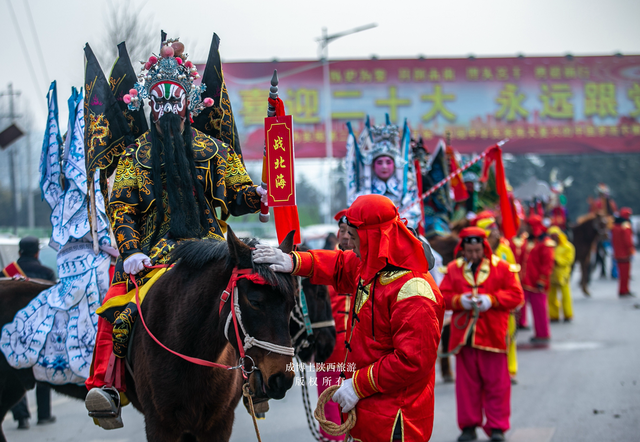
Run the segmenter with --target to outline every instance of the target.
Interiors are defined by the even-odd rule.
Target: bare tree
[[[109,69],[117,56],[117,45],[123,41],[126,42],[127,49],[135,71],[138,72],[139,68],[138,61],[145,60],[154,52],[158,53],[160,44],[160,32],[154,28],[154,18],[151,7],[145,8],[147,1],[136,7],[135,2],[131,1],[120,1],[118,2],[109,2],[108,6],[107,19],[105,23],[105,36],[102,42],[102,46],[98,56],[104,69]]]

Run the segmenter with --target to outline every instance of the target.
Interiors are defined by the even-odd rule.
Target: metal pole
[[[27,175],[27,184],[26,188],[27,198],[27,204],[28,226],[32,230],[35,226],[35,218],[34,203],[32,187],[32,180],[33,176],[32,167],[32,147],[30,141],[31,139],[29,130],[26,135],[26,139]]]
[[[332,209],[331,204],[333,196],[333,182],[331,178],[331,170],[333,154],[332,135],[331,101],[330,78],[330,73],[328,55],[328,46],[329,42],[328,37],[327,28],[323,26],[322,31],[321,53],[323,72],[323,86],[324,102],[325,140],[325,147],[326,151],[325,164],[327,167],[327,175],[329,178],[327,181],[327,187],[326,210],[324,218],[324,222],[328,224],[332,222]]]

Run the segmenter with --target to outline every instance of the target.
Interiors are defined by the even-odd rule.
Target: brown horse
[[[591,213],[587,215],[580,217],[576,225],[570,227],[572,232],[572,241],[575,248],[575,259],[574,264],[579,263],[581,270],[581,279],[580,286],[586,297],[591,295],[588,288],[590,282],[592,249],[593,250],[600,239],[606,237],[606,217]]]
[[[18,311],[27,306],[27,304],[41,292],[53,285],[50,281],[38,280],[14,280],[0,277],[0,326],[11,322]],[[4,418],[7,412],[23,397],[27,390],[34,388],[36,381],[31,368],[17,370],[10,366],[2,353],[0,353],[0,423]],[[53,389],[60,393],[79,399],[84,399],[87,393],[86,387],[72,384],[65,385],[52,385]],[[7,442],[1,429],[0,427],[0,442]]]
[[[251,250],[258,240],[238,240],[229,228],[226,243],[213,240],[188,241],[178,246],[171,255],[177,264],[150,289],[142,306],[143,316],[150,331],[169,348],[183,354],[231,366],[239,365],[239,354],[233,323],[226,328],[231,309],[230,302],[225,302],[220,312],[221,298],[234,269],[251,269],[267,281],[267,285],[257,284],[243,278],[237,282],[237,303],[243,328],[238,331],[244,343],[251,337],[292,351],[289,329],[290,314],[295,302],[293,276],[275,273],[267,266],[252,263]],[[243,371],[196,365],[171,354],[154,342],[144,328],[139,327],[132,338],[130,363],[133,368],[126,375],[127,395],[134,406],[144,414],[147,439],[154,442],[171,441],[228,441],[231,435],[235,408],[242,394]],[[249,387],[255,397],[281,399],[292,385],[295,372],[286,369],[292,362],[292,357],[254,346],[246,350]],[[286,254],[292,250],[292,234],[279,246]],[[224,336],[227,328],[229,339]]]

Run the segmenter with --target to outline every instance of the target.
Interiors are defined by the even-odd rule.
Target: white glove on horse
[[[292,256],[283,252],[279,249],[263,244],[257,244],[252,253],[253,261],[256,263],[262,263],[271,264],[270,267],[274,272],[287,273],[291,273],[293,270],[293,260]]]
[[[474,302],[471,294],[463,294],[460,299],[460,302],[464,310],[472,310]]]
[[[488,310],[492,307],[492,301],[489,295],[479,295],[478,298],[477,305],[478,303],[478,308],[480,312],[484,312]]]
[[[258,185],[256,189],[256,191],[261,198],[261,203],[265,205],[266,206],[268,206],[268,191],[260,185]]]
[[[152,262],[148,256],[142,253],[136,253],[125,260],[123,264],[124,270],[126,274],[134,275],[138,273],[143,270],[147,266],[151,266]]]
[[[346,379],[342,384],[338,390],[333,394],[332,400],[340,405],[343,413],[346,413],[355,407],[359,400],[359,398],[356,394],[354,390],[353,383],[352,379]]]

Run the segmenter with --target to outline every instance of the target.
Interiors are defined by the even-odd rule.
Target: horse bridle
[[[290,315],[291,319],[299,325],[300,329],[292,338],[292,342],[294,345],[296,354],[302,349],[307,348],[312,345],[313,330],[316,329],[335,326],[335,319],[320,321],[312,323],[309,316],[306,298],[304,291],[300,282],[299,283],[299,297],[300,303],[296,302],[295,306]],[[304,339],[300,340],[300,339],[306,331]]]
[[[252,282],[257,284],[268,285],[267,281],[256,273],[251,269],[239,269],[235,267],[227,287],[221,295],[220,314],[223,306],[231,295],[233,305],[225,323],[224,332],[226,338],[230,343],[228,332],[231,322],[233,322],[238,340],[238,345],[242,347],[240,353],[243,358],[245,352],[253,347],[261,348],[271,352],[293,357],[295,353],[294,347],[283,346],[265,341],[259,340],[249,335],[244,326],[240,309],[237,285],[237,281],[241,279],[248,279]],[[244,336],[244,342],[239,342],[238,325]]]
[[[248,334],[242,322],[238,298],[237,281],[241,279],[248,279],[257,284],[269,285],[267,281],[251,269],[239,269],[235,266],[226,289],[222,292],[219,313],[230,296],[232,307],[225,325],[225,336],[230,343],[232,343],[228,336],[228,328],[233,321],[240,357],[238,366],[230,366],[184,355],[165,346],[147,327],[140,305],[139,288],[134,275],[130,275],[130,279],[135,288],[135,300],[141,321],[149,336],[160,346],[171,353],[189,362],[202,366],[222,368],[229,370],[240,369],[245,379],[257,368],[252,358],[245,353],[250,347],[259,347],[273,352],[294,357],[295,351],[294,347],[286,347],[255,339]],[[247,370],[244,363],[247,358],[251,360],[251,367]],[[169,265],[144,266],[150,268],[165,268]],[[239,326],[245,336],[244,344],[240,337]]]

